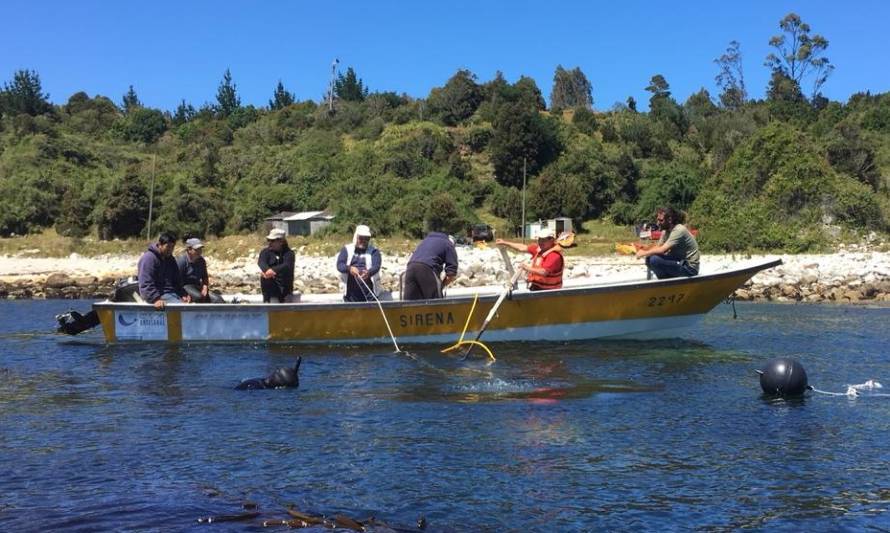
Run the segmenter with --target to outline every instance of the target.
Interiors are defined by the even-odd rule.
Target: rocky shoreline
[[[853,246],[833,254],[815,255],[779,255],[784,265],[758,274],[736,293],[736,300],[823,303],[857,303],[890,302],[890,253],[866,250]],[[73,254],[67,258],[50,259],[25,256],[0,256],[0,299],[103,299],[110,295],[117,279],[135,274],[136,256],[104,256],[88,258]],[[256,252],[234,262],[215,261],[211,254],[207,257],[213,288],[228,294],[258,294]],[[495,249],[459,248],[460,273],[456,284],[469,287],[494,284],[506,279],[503,261]],[[599,282],[643,272],[641,262],[629,257],[576,257],[568,252],[565,279],[592,278]],[[339,291],[339,281],[332,257],[304,256],[298,252],[295,288],[302,293],[329,293]],[[385,289],[398,290],[398,276],[405,268],[408,256],[385,256],[381,278]],[[719,271],[739,262],[763,257],[713,255],[702,257],[703,271]],[[514,260],[526,259],[521,256],[513,256]]]

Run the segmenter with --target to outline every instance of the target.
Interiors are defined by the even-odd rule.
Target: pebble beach
[[[702,273],[720,271],[750,260],[781,258],[784,264],[758,274],[736,293],[736,299],[743,301],[818,302],[854,303],[865,302],[890,302],[890,252],[871,250],[864,246],[850,245],[830,254],[778,255],[760,256],[738,255],[702,255]],[[40,257],[39,252],[0,256],[0,299],[47,299],[106,298],[118,278],[134,275],[138,255],[122,255],[87,257],[75,254],[62,258]],[[574,256],[570,249],[566,255],[565,282],[587,278],[599,283],[646,275],[641,261],[627,256]],[[225,294],[258,294],[257,249],[234,261],[215,260],[211,252],[206,257],[213,287]],[[496,248],[458,247],[460,270],[456,285],[466,287],[490,285],[503,282],[507,277],[504,263]],[[305,255],[297,248],[295,289],[304,294],[337,292],[339,288],[334,257]],[[409,255],[388,255],[384,253],[384,264],[381,274],[383,289],[398,290],[398,275],[405,269]],[[514,262],[527,259],[521,254],[511,256]]]

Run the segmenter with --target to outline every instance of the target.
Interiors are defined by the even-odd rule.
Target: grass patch
[[[103,241],[95,237],[73,238],[58,235],[52,228],[40,233],[0,239],[0,255],[7,255],[31,257],[67,257],[74,253],[87,257],[106,255],[139,255],[147,248],[148,240],[134,239]],[[628,243],[636,240],[631,228],[600,220],[590,220],[583,223],[584,232],[577,232],[575,241],[578,245],[568,253],[577,256],[604,256],[615,255],[615,243]],[[265,231],[207,239],[205,253],[222,260],[231,261],[257,254],[265,245]],[[351,241],[352,235],[326,233],[312,237],[290,236],[287,241],[298,254],[334,257],[343,245]],[[411,254],[420,240],[400,235],[372,239],[374,243],[384,254],[397,255]],[[498,237],[502,235],[503,220],[480,211],[480,219],[496,228]],[[839,237],[838,242],[862,242],[863,237],[853,232],[845,232]],[[879,242],[873,245],[876,251],[890,251],[887,235],[882,233]],[[520,239],[508,236],[509,240],[517,241]],[[185,247],[180,245],[176,253]],[[780,254],[783,250],[771,250]]]

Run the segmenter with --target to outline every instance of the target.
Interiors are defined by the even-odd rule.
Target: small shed
[[[526,224],[524,238],[529,239],[534,238],[541,229],[546,228],[551,229],[557,236],[564,232],[573,231],[572,219],[567,217],[559,217],[551,219],[540,220]]]
[[[284,218],[284,221],[287,225],[286,231],[288,235],[313,235],[323,228],[329,225],[335,216],[325,211],[307,211],[305,212],[300,212]]]
[[[273,229],[275,228],[284,230],[287,235],[300,235],[305,236],[314,234],[324,227],[330,224],[335,216],[325,211],[316,211],[296,212],[284,211],[266,218],[267,229]]]
[[[284,211],[266,218],[265,220],[266,222],[267,230],[275,229],[279,229],[284,230],[286,233],[288,229],[285,219],[296,214],[295,212]]]

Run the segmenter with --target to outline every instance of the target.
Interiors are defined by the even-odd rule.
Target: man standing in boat
[[[418,300],[442,298],[442,288],[448,285],[456,278],[458,269],[458,259],[454,243],[448,235],[439,231],[430,231],[413,253],[408,262],[405,274],[402,300]],[[446,275],[444,280],[440,281],[443,269]]]
[[[292,301],[295,263],[295,254],[289,247],[285,238],[286,234],[284,230],[275,227],[267,236],[267,247],[262,250],[259,256],[258,265],[261,271],[261,288],[264,303],[284,303]]]
[[[695,276],[699,273],[700,255],[697,241],[683,223],[683,216],[672,207],[658,209],[656,213],[656,221],[663,234],[656,245],[646,247],[637,245],[636,257],[645,259],[647,267],[659,279],[663,279],[684,276]]]
[[[209,277],[206,262],[203,256],[203,242],[197,238],[190,238],[185,241],[186,249],[185,253],[177,257],[176,260],[184,290],[188,293],[193,302],[212,303],[223,303],[222,298],[217,294],[209,292]]]
[[[379,292],[380,288],[379,272],[382,262],[381,254],[377,248],[370,244],[371,234],[370,228],[366,225],[358,225],[354,233],[352,243],[344,245],[339,252],[336,265],[341,277],[341,287],[344,291],[344,301],[351,302],[359,302],[372,301]]]
[[[531,263],[520,263],[519,268],[527,272],[527,280],[529,289],[533,291],[557,289],[562,287],[562,282],[564,267],[564,260],[561,247],[557,244],[553,231],[548,228],[542,228],[537,235],[537,244],[524,244],[500,239],[496,239],[496,244],[506,246],[520,252],[528,252],[532,257]]]
[[[175,303],[182,302],[189,303],[191,299],[183,288],[177,264],[173,256],[176,238],[167,232],[160,234],[156,243],[151,243],[138,262],[137,273],[139,292],[140,297],[147,303],[153,304],[156,309],[163,309],[167,303]]]

